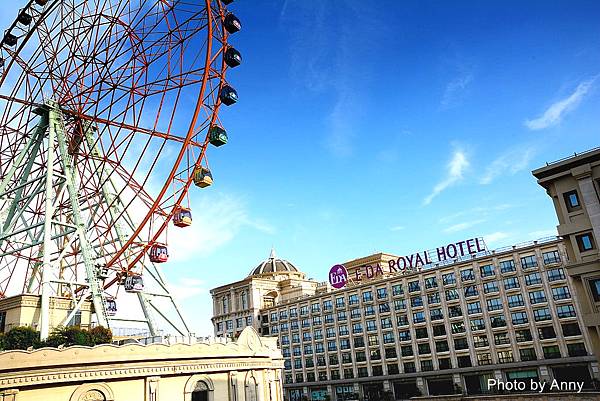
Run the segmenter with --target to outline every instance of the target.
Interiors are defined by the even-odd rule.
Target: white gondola
[[[141,276],[137,275],[131,275],[133,276],[128,276],[125,280],[124,286],[126,292],[130,292],[135,293],[143,291],[144,287],[143,280]]]
[[[105,306],[106,314],[109,316],[115,316],[117,312],[117,305],[116,301],[112,298],[107,298],[105,301]]]

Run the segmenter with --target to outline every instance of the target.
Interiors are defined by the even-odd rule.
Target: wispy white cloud
[[[528,232],[528,237],[534,240],[547,237],[556,236],[558,235],[556,228],[552,228],[554,229],[546,229],[533,231],[529,233]]]
[[[448,227],[443,230],[446,233],[453,233],[466,230],[474,226],[482,223],[486,221],[485,219],[479,219],[477,220],[476,220],[465,222],[458,223]]]
[[[193,278],[186,277],[182,277],[173,284],[170,284],[169,288],[172,294],[176,295],[177,300],[183,300],[196,297],[196,296],[207,293],[206,283],[204,281]]]
[[[488,216],[515,206],[511,204],[505,203],[492,206],[482,206],[465,210],[440,218],[439,221],[441,224],[445,224],[454,221],[463,216],[468,216],[472,218],[475,216],[487,217]]]
[[[511,233],[508,232],[498,231],[483,236],[484,240],[488,246],[492,248],[495,247],[503,240],[511,237]]]
[[[435,197],[448,188],[454,185],[463,179],[464,171],[469,167],[469,162],[465,153],[461,150],[455,150],[451,161],[448,163],[446,177],[435,186],[430,194],[424,199],[423,204],[425,205],[429,205]]]
[[[462,71],[459,75],[450,81],[446,86],[441,102],[441,108],[446,109],[455,106],[459,103],[461,99],[464,95],[465,91],[473,80],[473,76],[472,72],[468,71]]]
[[[397,226],[390,227],[390,231],[400,231],[405,229],[407,227],[399,225]]]
[[[489,184],[498,177],[504,174],[508,174],[513,175],[525,169],[535,154],[535,150],[532,146],[531,148],[519,149],[511,150],[500,155],[486,168],[484,175],[480,178],[480,183],[484,185]]]
[[[538,130],[547,128],[558,124],[566,113],[575,109],[579,104],[583,98],[590,90],[598,76],[596,76],[588,80],[581,82],[573,92],[569,96],[554,103],[540,116],[534,119],[525,121],[525,125],[531,130]]]

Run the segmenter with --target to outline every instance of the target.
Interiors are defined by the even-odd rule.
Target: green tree
[[[91,345],[108,344],[112,343],[112,334],[111,330],[102,326],[96,326],[89,331],[89,334]]]
[[[12,328],[5,336],[4,343],[5,349],[10,350],[25,350],[30,347],[39,345],[40,339],[39,332],[30,327],[21,326]]]
[[[0,351],[3,351],[5,348],[5,337],[4,333],[0,333]]]

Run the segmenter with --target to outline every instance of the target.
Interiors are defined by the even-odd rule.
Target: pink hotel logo
[[[334,288],[338,289],[343,288],[347,284],[348,280],[348,273],[346,269],[343,265],[335,265],[330,269],[329,274],[329,282]]]

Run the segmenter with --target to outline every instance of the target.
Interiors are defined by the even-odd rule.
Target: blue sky
[[[555,234],[556,219],[551,202],[530,171],[553,160],[600,145],[600,4],[596,1],[463,1],[361,2],[354,0],[260,0],[234,2],[230,7],[242,21],[243,29],[229,40],[243,54],[243,65],[228,71],[228,80],[241,96],[237,105],[222,109],[221,118],[231,140],[224,148],[210,148],[208,156],[216,183],[208,189],[192,188],[193,227],[168,232],[172,259],[162,268],[183,305],[183,311],[198,334],[211,334],[212,303],[208,289],[241,279],[268,255],[271,247],[313,278],[323,282],[331,265],[377,252],[406,254],[481,235],[494,248]],[[10,15],[0,15],[4,27]]]

